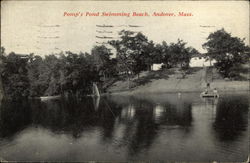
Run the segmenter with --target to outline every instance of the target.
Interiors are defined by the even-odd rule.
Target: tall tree
[[[5,94],[6,97],[9,98],[17,100],[17,99],[24,98],[29,96],[29,85],[30,87],[28,76],[27,64],[29,59],[27,56],[18,55],[13,52],[12,52],[7,56],[6,56],[3,62],[4,62],[4,67],[2,71],[2,81],[3,87]]]
[[[148,47],[149,43],[147,37],[141,33],[136,33],[132,31],[128,31],[122,30],[119,34],[121,38],[121,40],[114,40],[110,41],[110,44],[116,49],[117,55],[118,65],[120,69],[122,72],[138,74],[143,70],[147,69],[147,63],[145,62],[149,52],[148,51]]]
[[[40,79],[40,75],[42,74],[44,68],[43,63],[43,59],[39,56],[34,56],[34,54],[30,54],[29,57],[29,62],[27,66],[28,72],[28,76],[30,84],[30,96],[42,96],[43,94],[43,93],[47,87],[48,86],[43,85]]]
[[[218,62],[214,65],[224,77],[232,77],[236,74],[232,71],[237,67],[244,63],[249,59],[249,55],[246,54],[248,53],[249,54],[249,47],[245,45],[244,40],[245,39],[239,39],[241,38],[231,36],[231,34],[227,32],[223,29],[220,29],[210,34],[207,38],[207,42],[203,44],[203,48],[207,49],[208,52],[207,55],[210,59],[214,59]]]
[[[168,51],[170,54],[169,58],[167,59],[169,60],[171,65],[174,66],[180,65],[181,68],[186,68],[190,65],[189,64],[191,57],[192,53],[198,53],[198,51],[191,47],[186,47],[186,45],[187,43],[182,40],[178,39],[177,43],[171,43],[169,47],[168,46]]]
[[[112,67],[116,65],[111,65],[111,55],[114,55],[110,52],[112,51],[106,47],[104,45],[100,46],[94,46],[91,51],[91,56],[92,54],[94,63],[93,63],[96,67],[98,72],[103,75],[103,76],[105,80],[107,76],[112,76],[113,69],[114,68]]]
[[[154,63],[163,63],[167,66],[166,67],[170,68],[171,66],[171,62],[170,57],[171,57],[168,44],[164,41],[163,40],[162,44],[157,44],[154,49],[154,55],[153,57]]]

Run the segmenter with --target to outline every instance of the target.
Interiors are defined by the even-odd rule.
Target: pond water
[[[46,101],[26,101],[18,102],[2,101],[0,108],[0,157],[5,160],[12,161],[87,161],[91,160],[106,161],[149,160],[190,161],[246,161],[248,154],[248,122],[249,102],[247,93],[229,94],[224,94],[218,99],[201,99],[197,93],[187,93],[180,96],[176,94],[151,94],[143,96],[110,96],[98,98],[85,98],[81,100],[71,99],[65,99]]]

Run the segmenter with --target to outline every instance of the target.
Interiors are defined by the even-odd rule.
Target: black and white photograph
[[[1,41],[0,64],[0,162],[126,162],[130,161],[163,162],[249,162],[249,113],[250,103],[249,98],[250,76],[249,15],[249,1],[100,1],[5,1],[1,2]]]

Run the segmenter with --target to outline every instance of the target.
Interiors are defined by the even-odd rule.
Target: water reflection
[[[12,136],[18,132],[19,131],[23,129],[33,121],[29,118],[31,118],[31,114],[30,110],[29,103],[28,101],[12,102],[8,101],[2,101],[0,108],[0,137],[3,138],[8,138]]]
[[[217,138],[221,141],[231,141],[237,139],[242,133],[248,129],[247,124],[248,126],[248,109],[249,105],[248,102],[249,102],[247,97],[237,96],[231,97],[233,96],[230,96],[226,98],[222,98],[219,102],[216,109],[216,116],[215,121],[213,125],[216,135]]]
[[[57,160],[66,160],[70,158],[71,161],[94,160],[161,160],[192,161],[208,161],[212,158],[223,161],[237,161],[247,155],[247,148],[241,145],[247,141],[247,116],[249,104],[245,95],[241,96],[226,96],[218,100],[210,99],[203,100],[199,98],[198,94],[183,94],[180,99],[176,94],[162,94],[160,95],[136,96],[114,96],[98,98],[85,98],[81,100],[73,99],[64,99],[42,102],[38,100],[32,101],[24,101],[17,103],[7,101],[3,101],[0,109],[0,155],[8,160]],[[38,152],[53,151],[56,155],[45,153],[39,156],[30,154],[18,154],[18,152],[23,151],[24,147],[30,149],[36,148]],[[53,147],[50,145],[38,145],[45,140],[40,140],[38,133],[49,142],[56,144],[60,143],[60,153],[57,146]],[[38,140],[30,144],[28,137],[36,137]],[[198,152],[201,154],[193,159],[192,155]]]

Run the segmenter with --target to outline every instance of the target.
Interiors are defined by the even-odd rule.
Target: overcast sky
[[[167,43],[176,42],[178,38],[183,39],[188,45],[197,49],[201,52],[206,52],[201,48],[210,32],[223,28],[234,36],[242,38],[246,38],[245,42],[249,45],[249,2],[245,1],[190,1],[186,2],[174,1],[165,1],[147,2],[149,1],[135,2],[127,1],[113,2],[91,1],[87,2],[73,1],[69,2],[65,1],[52,2],[46,1],[39,2],[29,1],[10,1],[2,2],[1,14],[1,46],[5,47],[7,53],[11,51],[22,54],[27,53],[34,53],[40,55],[55,53],[62,51],[83,52],[90,52],[91,48],[98,42],[103,42],[103,39],[96,38],[96,35],[101,36],[108,36],[117,37],[116,32],[123,29],[131,29],[136,31],[140,31],[156,43],[161,43],[164,39]],[[166,17],[168,16],[158,17],[149,16],[141,17],[100,17],[102,16],[94,17],[85,16],[79,17],[64,17],[64,12],[72,13],[75,12],[123,12],[127,13],[136,12],[146,12],[150,15],[155,12],[162,12],[175,13],[176,17]],[[113,28],[105,28],[106,31],[114,31],[110,34],[101,34],[96,32],[104,29],[95,26],[99,24],[103,24],[116,26]],[[192,13],[192,17],[179,17],[177,12],[183,12]],[[117,27],[123,25],[134,25],[143,26],[137,28]]]

